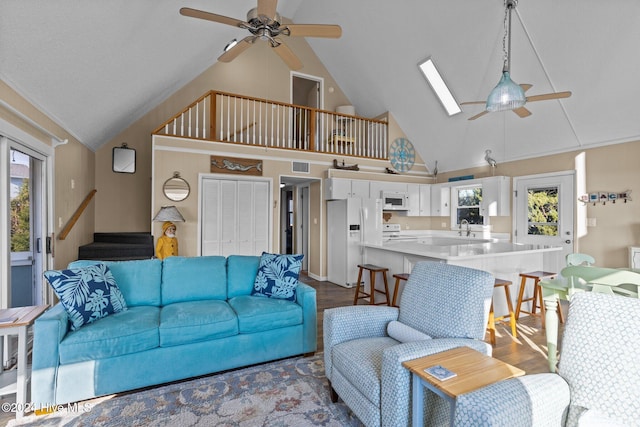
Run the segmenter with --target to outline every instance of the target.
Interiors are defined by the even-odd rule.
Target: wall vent
[[[306,162],[299,162],[293,161],[292,164],[292,171],[294,172],[305,173],[309,173],[310,171],[310,164]]]

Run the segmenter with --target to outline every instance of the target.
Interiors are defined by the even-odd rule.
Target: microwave
[[[383,210],[395,210],[404,211],[408,210],[408,193],[404,192],[400,192],[382,191],[381,197],[383,201]]]

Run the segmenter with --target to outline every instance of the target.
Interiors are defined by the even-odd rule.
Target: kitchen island
[[[561,247],[553,247],[538,245],[517,244],[504,241],[480,240],[457,238],[429,238],[425,239],[387,241],[380,244],[364,243],[366,262],[389,268],[389,278],[398,273],[410,273],[415,263],[422,261],[430,261],[441,262],[488,271],[497,278],[512,281],[511,294],[515,308],[520,282],[519,273],[540,270],[558,272],[564,265]],[[494,293],[494,311],[496,316],[507,314],[507,307],[503,290],[498,288]],[[529,281],[524,295],[533,295],[533,281]],[[527,302],[523,309],[529,310],[531,304]],[[399,301],[401,297],[402,284],[399,291]],[[389,291],[393,293],[393,285]]]

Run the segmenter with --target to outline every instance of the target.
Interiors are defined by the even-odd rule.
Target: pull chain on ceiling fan
[[[532,114],[524,105],[528,102],[565,98],[572,96],[570,91],[550,93],[526,97],[525,92],[533,86],[529,84],[517,84],[512,81],[510,75],[511,53],[511,15],[517,4],[517,0],[506,0],[505,14],[503,23],[505,31],[503,39],[503,67],[501,79],[498,84],[491,92],[486,101],[478,101],[464,102],[459,105],[464,105],[485,104],[485,110],[469,118],[468,120],[474,120],[481,117],[490,112],[494,112],[511,110],[522,118],[528,117]]]
[[[257,0],[257,7],[250,10],[247,14],[247,22],[240,20],[200,10],[184,7],[180,9],[180,13],[185,16],[212,21],[248,30],[252,34],[246,37],[224,53],[217,59],[221,62],[230,62],[250,47],[258,40],[268,41],[270,45],[278,55],[291,69],[296,70],[302,68],[302,63],[289,47],[278,36],[299,37],[309,37],[340,38],[342,33],[341,27],[337,25],[311,24],[281,24],[281,18],[277,10],[277,0]]]

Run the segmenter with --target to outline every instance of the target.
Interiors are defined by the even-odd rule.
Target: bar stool
[[[378,266],[371,264],[364,264],[362,265],[358,265],[359,271],[357,280],[356,291],[353,305],[357,305],[359,299],[363,299],[370,298],[370,305],[390,305],[390,301],[389,294],[387,276],[388,268]],[[369,294],[364,291],[364,285],[362,281],[363,270],[368,270],[370,274],[370,282],[371,290]],[[385,290],[383,291],[375,288],[376,273],[382,273]],[[377,292],[385,295],[385,302],[375,303],[375,293]]]
[[[516,312],[516,320],[519,320],[519,316],[521,312],[533,315],[540,315],[542,320],[542,326],[544,329],[545,323],[545,309],[542,294],[542,290],[539,284],[541,280],[556,278],[557,273],[542,271],[533,271],[535,272],[521,273],[519,275],[521,280]],[[534,279],[534,287],[533,296],[528,298],[524,298],[524,293],[527,279]],[[526,311],[521,308],[522,302],[532,301],[532,306],[531,311]],[[564,319],[560,303],[558,300],[558,316],[561,323],[564,323]],[[540,308],[540,314],[535,313],[537,308]]]
[[[513,283],[510,281],[496,278],[494,284],[494,288],[503,287],[504,290],[509,314],[504,316],[494,317],[494,312],[493,297],[492,300],[489,315],[488,327],[490,335],[491,344],[495,346],[496,342],[495,335],[495,321],[502,321],[507,317],[509,317],[509,321],[511,328],[512,335],[515,339],[517,337],[516,322],[516,317],[514,312],[510,294],[509,286]]]
[[[392,304],[390,304],[394,307],[399,307],[396,303],[398,294],[399,286],[401,280],[407,281],[409,277],[409,273],[400,273],[392,275],[394,279],[395,278],[394,294],[393,295]]]

